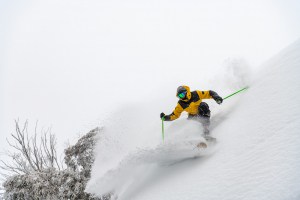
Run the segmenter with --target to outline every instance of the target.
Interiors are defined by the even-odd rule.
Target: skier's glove
[[[222,97],[218,96],[213,99],[217,102],[215,103],[221,104],[223,101]]]
[[[165,115],[163,112],[162,114],[161,112],[160,117],[163,121],[172,121],[170,115]]]
[[[160,117],[164,122],[165,118],[165,114],[163,112],[160,114]]]
[[[221,104],[223,101],[223,99],[215,92],[211,90],[209,90],[209,93],[215,101],[219,104]]]

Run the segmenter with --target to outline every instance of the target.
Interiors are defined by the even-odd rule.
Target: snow
[[[245,92],[225,101],[212,118],[212,135],[218,138],[218,143],[201,152],[198,158],[190,158],[197,154],[200,150],[191,150],[188,144],[178,145],[200,137],[201,128],[197,123],[185,120],[183,115],[179,120],[166,124],[166,139],[164,143],[161,142],[160,127],[160,121],[152,121],[159,116],[156,107],[158,102],[147,103],[147,107],[140,105],[134,105],[115,114],[115,120],[111,120],[101,135],[101,139],[96,150],[96,160],[93,167],[91,179],[88,184],[87,191],[100,195],[104,193],[113,191],[118,199],[130,199],[157,200],[161,199],[178,200],[188,200],[192,199],[213,200],[221,199],[226,200],[244,199],[249,200],[255,199],[266,200],[295,200],[300,198],[300,152],[299,148],[300,140],[299,130],[300,100],[300,82],[299,78],[300,70],[300,39],[265,63],[262,68],[254,77],[249,89]],[[177,159],[177,163],[169,162]],[[183,156],[190,159],[182,160]]]

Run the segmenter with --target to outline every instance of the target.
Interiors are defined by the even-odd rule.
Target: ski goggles
[[[183,92],[178,94],[178,98],[183,99],[186,95],[187,92]]]

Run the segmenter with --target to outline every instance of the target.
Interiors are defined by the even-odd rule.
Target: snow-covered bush
[[[42,172],[34,172],[30,174],[19,175],[15,175],[10,177],[5,181],[3,185],[5,190],[4,198],[9,200],[12,199],[56,199],[57,195],[59,191],[59,187],[62,183],[61,174],[62,173],[55,169],[49,169]]]
[[[65,149],[65,163],[69,169],[78,172],[84,176],[85,177],[89,178],[90,176],[91,168],[94,161],[94,155],[93,150],[96,143],[96,138],[95,140],[96,135],[101,129],[97,128],[92,130],[81,138],[78,141],[74,146],[70,146],[69,148]]]
[[[79,139],[75,145],[68,147],[65,151],[65,158],[64,158],[67,168],[62,170],[52,167],[45,168],[38,171],[37,170],[22,174],[16,174],[7,178],[3,185],[5,190],[4,199],[9,200],[19,199],[22,200],[41,199],[45,200],[56,199],[83,199],[94,200],[98,199],[105,200],[110,200],[110,194],[101,198],[97,198],[85,192],[86,183],[90,177],[91,167],[94,161],[93,149],[96,143],[96,135],[101,130],[97,127]]]

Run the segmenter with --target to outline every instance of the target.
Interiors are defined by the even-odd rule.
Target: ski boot
[[[215,141],[215,138],[214,138],[209,135],[209,131],[208,126],[203,126],[203,130],[204,128],[203,133],[204,131],[203,137],[205,138],[206,142],[199,142],[201,143],[197,144],[197,148],[201,149],[205,149],[207,148],[209,143]]]
[[[209,132],[210,133],[208,126],[203,126],[204,131],[202,132],[204,132],[203,136],[207,142],[211,142],[215,143],[216,142],[216,138],[215,138],[211,136],[210,136]]]

